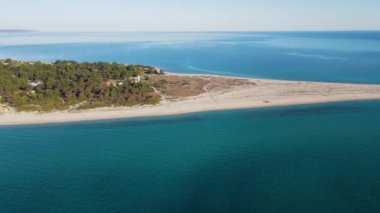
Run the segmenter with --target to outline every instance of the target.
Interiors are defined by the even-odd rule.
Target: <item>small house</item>
[[[33,87],[37,87],[39,85],[43,83],[40,81],[36,81],[38,82],[29,82],[28,84]]]
[[[139,83],[141,80],[141,76],[139,75],[135,77],[130,77],[129,80],[130,82],[135,83]]]
[[[157,74],[161,74],[161,69],[160,69],[156,67],[154,69],[156,70]]]

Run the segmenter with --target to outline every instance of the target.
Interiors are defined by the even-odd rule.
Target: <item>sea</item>
[[[195,113],[171,116],[122,119],[56,124],[10,126],[0,127],[0,212],[242,212],[380,212],[380,101],[356,101],[319,104]],[[0,58],[35,61],[74,60],[84,62],[102,61],[156,66],[169,72],[207,74],[274,79],[368,84],[380,84],[380,32],[372,31],[338,32],[61,32],[30,32],[0,33]]]

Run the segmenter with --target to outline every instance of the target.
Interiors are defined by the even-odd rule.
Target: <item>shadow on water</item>
[[[169,125],[181,123],[195,122],[203,120],[199,117],[194,115],[189,115],[191,116],[172,117],[154,118],[144,118],[130,119],[126,119],[110,120],[106,122],[102,121],[96,122],[86,123],[86,125],[75,124],[70,126],[74,128],[82,127],[87,128],[104,128],[105,124],[108,127],[133,127],[137,126],[158,125]]]
[[[22,129],[29,128],[55,128],[76,129],[80,128],[87,129],[106,128],[119,127],[132,127],[152,125],[169,125],[181,123],[195,122],[202,121],[201,117],[194,115],[190,115],[186,116],[175,116],[171,117],[149,118],[129,118],[106,120],[89,121],[79,122],[70,122],[66,123],[46,124],[25,125],[17,126],[8,126],[0,127],[0,130],[14,130],[22,128]]]
[[[253,117],[263,117],[274,116],[278,117],[299,116],[309,115],[322,114],[335,114],[354,113],[366,112],[370,111],[367,107],[361,106],[348,106],[332,105],[329,105],[325,106],[299,106],[291,108],[282,108],[266,110],[254,111],[249,112],[244,115],[244,116]],[[373,109],[369,109],[374,112],[379,112],[380,110]]]

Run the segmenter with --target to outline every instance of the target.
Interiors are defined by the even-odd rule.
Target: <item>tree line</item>
[[[103,106],[130,106],[140,104],[156,104],[159,100],[158,95],[154,93],[149,79],[150,75],[161,73],[154,67],[138,65],[127,65],[123,64],[102,62],[88,63],[89,62],[81,63],[74,61],[57,61],[53,63],[33,62],[21,62],[8,59],[6,60],[0,60],[0,102],[15,108],[20,111],[40,111],[63,110],[68,109],[73,106],[77,105],[84,109]],[[138,82],[129,80],[137,76],[141,76],[143,80]],[[108,83],[112,80],[112,84]]]

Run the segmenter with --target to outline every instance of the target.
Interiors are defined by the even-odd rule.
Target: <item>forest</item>
[[[98,107],[115,106],[129,106],[149,104],[155,104],[159,102],[160,97],[154,92],[150,78],[153,75],[158,75],[164,73],[158,69],[153,67],[140,65],[130,65],[114,63],[100,62],[89,63],[87,62],[80,63],[75,61],[58,61],[51,63],[18,61],[8,59],[4,60],[0,60],[0,102],[14,108],[18,111],[38,111],[43,112],[55,110],[86,109]]]

